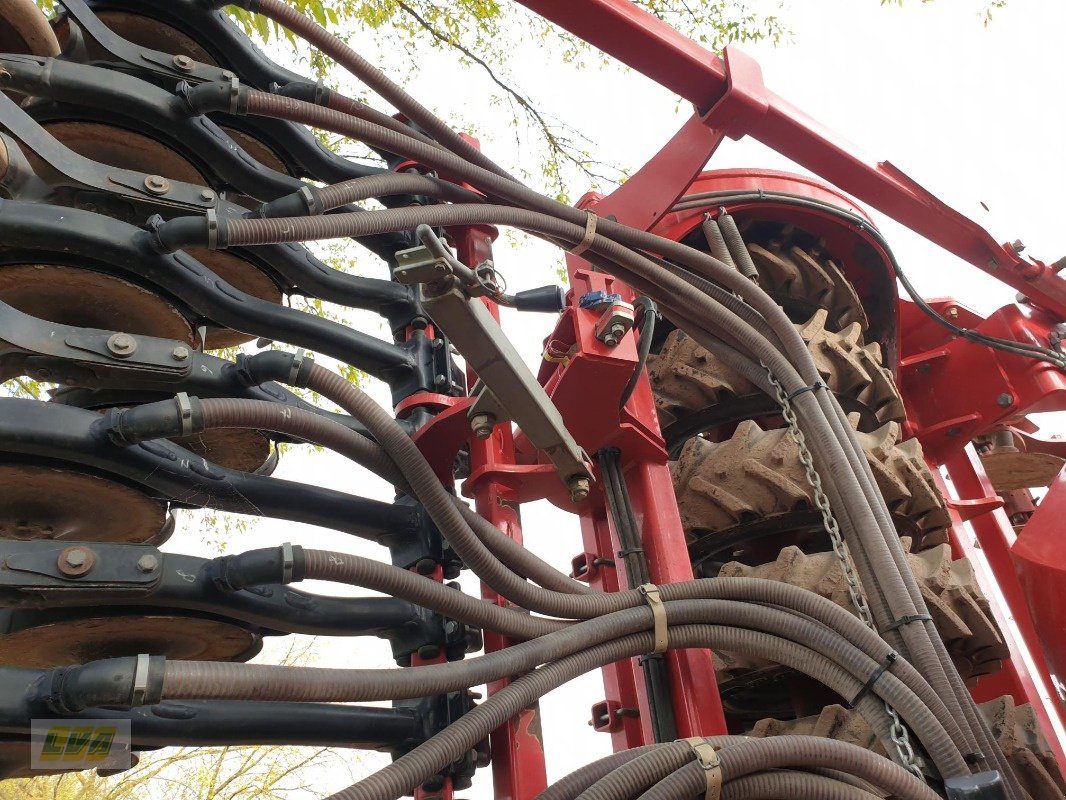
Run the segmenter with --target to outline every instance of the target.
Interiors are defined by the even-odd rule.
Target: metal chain
[[[833,550],[839,560],[848,589],[848,595],[862,622],[876,633],[878,632],[865,597],[862,592],[858,577],[826,495],[823,489],[821,479],[814,466],[812,457],[788,395],[771,370],[762,364],[768,375],[788,428],[789,436],[797,447],[806,478],[812,489],[814,502],[821,514],[824,527],[830,538]],[[898,714],[887,702],[883,704],[891,720],[890,736],[897,750],[901,763],[922,781],[926,780],[920,765],[921,760],[916,754],[908,731]]]

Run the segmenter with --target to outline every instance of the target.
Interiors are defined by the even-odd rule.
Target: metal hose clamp
[[[181,436],[189,436],[194,432],[193,417],[193,411],[189,395],[184,392],[180,392],[174,398],[178,409],[179,419],[181,423]]]
[[[147,654],[138,654],[136,662],[133,685],[133,690],[131,698],[131,705],[135,707],[143,704],[148,692],[149,682],[150,656]]]
[[[290,584],[293,580],[295,561],[293,547],[290,542],[285,542],[281,545],[282,563],[282,577],[281,584]]]

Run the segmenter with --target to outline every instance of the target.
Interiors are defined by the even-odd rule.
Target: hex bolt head
[[[190,354],[188,348],[181,346],[177,346],[172,350],[171,355],[174,360],[179,361],[184,361],[188,359]]]
[[[209,202],[214,200],[216,196],[214,191],[205,188],[201,191],[199,196],[201,200],[205,202]]]
[[[1014,399],[1012,395],[1008,393],[1001,393],[997,398],[997,403],[1000,407],[1004,408],[1008,408],[1013,405]]]
[[[64,558],[65,561],[68,566],[77,568],[83,566],[87,558],[85,551],[78,549],[74,549],[67,552]]]
[[[487,413],[475,414],[471,419],[471,428],[475,437],[483,440],[491,437],[496,423],[496,419],[494,415]]]
[[[163,195],[170,191],[171,185],[169,181],[165,177],[157,175],[147,175],[144,180],[144,185],[148,192],[155,195]]]
[[[184,71],[189,71],[193,68],[194,60],[188,56],[179,54],[174,56],[172,63],[178,69]]]
[[[159,559],[154,555],[150,554],[146,554],[137,561],[137,569],[143,573],[150,573],[156,570],[159,565]]]
[[[436,374],[434,380],[435,385],[439,387],[443,387],[447,385],[448,381],[447,376],[440,374]]]
[[[125,333],[115,333],[110,336],[106,343],[107,349],[114,355],[122,357],[131,355],[137,350],[137,340],[132,336]]]
[[[578,503],[587,499],[590,493],[590,482],[588,478],[580,477],[569,480],[568,487],[573,502]]]
[[[91,550],[83,547],[68,547],[60,553],[57,560],[57,566],[60,573],[68,577],[79,577],[91,571],[95,564],[95,557]]]

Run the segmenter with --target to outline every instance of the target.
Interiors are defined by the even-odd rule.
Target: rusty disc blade
[[[271,278],[249,262],[232,253],[223,251],[214,251],[204,248],[190,248],[185,251],[225,281],[241,291],[256,298],[277,304],[282,302],[282,291]],[[232,347],[253,340],[255,336],[242,332],[224,328],[209,328],[206,337],[206,349],[214,349]]]
[[[177,29],[149,17],[123,11],[105,10],[97,12],[98,18],[110,29],[132,43],[166,53],[186,55],[201,63],[217,66],[217,62],[193,39]]]
[[[258,139],[242,131],[227,127],[222,127],[222,130],[250,155],[262,164],[278,172],[285,174],[291,174],[289,169],[279,157],[275,151]]]
[[[261,639],[259,635],[236,624],[209,618],[163,613],[158,615],[124,614],[119,609],[117,615],[99,616],[90,609],[74,611],[69,617],[29,626],[0,635],[0,664],[36,668],[86,663],[93,660],[149,654],[180,660],[234,661],[250,657],[257,652]]]
[[[33,0],[0,0],[0,52],[50,57],[60,55],[60,46],[47,20]]]
[[[102,123],[77,121],[55,121],[44,123],[43,127],[54,137],[76,153],[98,162],[112,166],[152,175],[160,175],[171,180],[201,185],[207,185],[205,177],[188,159],[153,138],[138,132]],[[32,163],[36,157],[28,154]]]
[[[157,294],[111,275],[68,266],[20,264],[0,266],[0,300],[27,314],[55,323],[180,340],[193,345],[196,340],[190,324],[175,307]]]
[[[0,463],[0,537],[24,540],[44,539],[122,543],[157,543],[169,533],[166,504],[124,484],[90,473],[49,466]]]
[[[270,459],[270,443],[266,436],[259,431],[244,429],[212,429],[191,436],[174,439],[175,443],[222,467],[244,472],[256,472]]]

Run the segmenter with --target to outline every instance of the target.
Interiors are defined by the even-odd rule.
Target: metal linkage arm
[[[713,125],[726,129],[733,139],[749,135],[901,223],[950,252],[1026,294],[1035,304],[1066,317],[1066,284],[1049,265],[1021,258],[1012,246],[999,243],[977,223],[946,205],[887,161],[872,163],[851,145],[824,128],[788,102],[762,86],[760,81],[738,80],[724,61],[627,0],[519,0],[522,4],[692,102],[702,114],[729,100],[735,111],[725,120],[716,117]],[[635,178],[623,185],[632,193]]]

